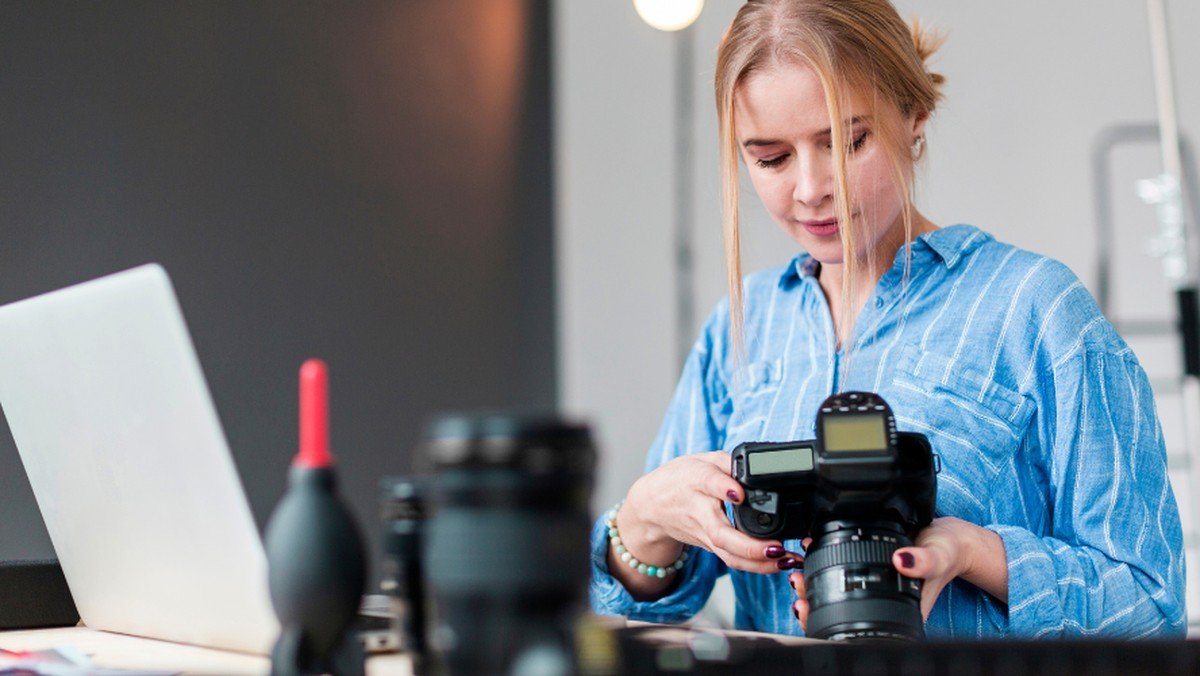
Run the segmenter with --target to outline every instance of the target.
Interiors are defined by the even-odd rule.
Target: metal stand
[[[695,305],[693,223],[693,163],[694,106],[693,95],[694,64],[693,49],[695,24],[675,32],[676,67],[675,76],[675,105],[677,121],[675,128],[675,179],[673,189],[675,210],[674,219],[676,322],[677,363],[682,367],[695,341]]]
[[[1188,232],[1183,216],[1183,163],[1176,108],[1165,0],[1147,0],[1153,55],[1163,172],[1159,177],[1139,181],[1138,193],[1146,202],[1155,206],[1161,231],[1154,243],[1162,259],[1164,274],[1173,285],[1176,293],[1178,325],[1182,341],[1183,361],[1181,392],[1184,408],[1183,424],[1189,463],[1190,495],[1194,502],[1200,494],[1200,372],[1200,311],[1197,307],[1197,293],[1196,280],[1189,264],[1191,257],[1188,247]]]
[[[1189,247],[1188,226],[1184,218],[1184,178],[1195,178],[1195,170],[1190,148],[1181,137],[1177,122],[1167,23],[1165,0],[1147,0],[1158,115],[1158,124],[1124,125],[1106,130],[1093,150],[1093,168],[1097,203],[1099,304],[1103,312],[1112,320],[1110,290],[1113,250],[1112,241],[1111,206],[1108,194],[1110,153],[1118,145],[1133,142],[1157,141],[1161,149],[1163,173],[1156,177],[1137,181],[1137,193],[1144,201],[1156,208],[1159,233],[1150,242],[1152,252],[1161,258],[1164,275],[1173,287],[1176,300],[1175,322],[1128,324],[1112,321],[1125,336],[1177,333],[1180,339],[1183,366],[1178,388],[1183,408],[1184,448],[1188,478],[1188,492],[1194,513],[1200,502],[1200,309],[1196,278],[1191,265],[1194,256]],[[1197,224],[1196,200],[1192,199],[1192,221]],[[1199,541],[1193,532],[1190,539],[1193,545]]]

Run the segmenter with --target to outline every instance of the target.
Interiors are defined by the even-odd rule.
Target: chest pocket
[[[782,376],[782,359],[778,359],[751,362],[744,367],[739,374],[742,379],[742,388],[747,395],[755,395],[778,386]]]
[[[728,424],[725,445],[728,450],[745,441],[761,441],[767,422],[766,416],[779,393],[783,376],[783,359],[779,359],[749,362],[736,372],[732,383],[731,392],[733,408]]]
[[[941,515],[953,515],[981,524],[992,523],[1005,509],[995,501],[1009,499],[1010,493],[992,495],[993,486],[1017,481],[1014,460],[1033,410],[1031,401],[988,378],[985,371],[976,364],[906,345],[896,358],[893,379],[883,395],[894,411],[898,430],[918,432],[927,436],[935,453],[940,456],[941,470],[938,476],[937,512]]]

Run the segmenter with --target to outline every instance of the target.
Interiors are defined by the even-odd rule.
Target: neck
[[[848,330],[854,323],[879,280],[893,264],[897,252],[905,242],[903,222],[899,217],[878,244],[874,253],[874,266],[868,266],[868,256],[862,256],[858,261],[853,281],[853,296],[847,304],[843,264],[822,264],[818,281],[826,297],[832,315],[839,346],[848,336]],[[912,238],[916,238],[939,227],[914,210],[912,222]],[[845,315],[848,310],[848,321]]]

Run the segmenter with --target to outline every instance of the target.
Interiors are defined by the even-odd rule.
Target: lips
[[[803,220],[799,221],[808,232],[819,237],[824,237],[836,235],[839,228],[838,221],[835,217],[830,219],[816,220]]]

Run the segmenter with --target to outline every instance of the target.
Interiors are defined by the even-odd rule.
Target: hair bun
[[[931,30],[923,26],[919,18],[912,18],[910,26],[911,35],[918,57],[927,66],[929,60],[945,42],[945,35],[939,31]],[[931,72],[925,69],[931,81],[936,87],[940,87],[945,81],[945,77],[938,73]]]

